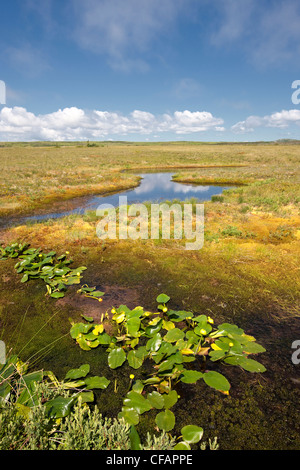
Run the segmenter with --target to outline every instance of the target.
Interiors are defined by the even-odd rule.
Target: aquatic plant
[[[24,283],[32,279],[42,279],[46,284],[47,290],[47,294],[54,298],[63,298],[68,285],[79,284],[82,276],[82,272],[88,268],[83,266],[71,269],[70,265],[74,262],[66,257],[70,252],[57,256],[55,251],[51,251],[47,253],[43,253],[39,248],[29,248],[29,244],[13,243],[5,248],[0,247],[2,256],[0,259],[2,260],[10,258],[18,258],[19,260],[14,266],[18,274],[22,274],[21,282]]]
[[[134,374],[130,374],[131,388],[124,398],[122,409],[118,416],[135,426],[139,423],[140,415],[154,409],[158,411],[155,421],[158,428],[167,432],[175,427],[175,415],[171,409],[177,402],[179,397],[174,387],[180,381],[186,384],[193,384],[202,379],[207,385],[224,394],[229,395],[230,384],[226,377],[213,369],[213,364],[219,361],[229,365],[236,365],[250,372],[262,372],[266,370],[264,366],[248,356],[264,352],[265,348],[256,342],[255,338],[246,334],[244,330],[233,324],[223,323],[215,328],[213,319],[205,315],[197,315],[185,310],[176,311],[166,307],[171,298],[164,293],[157,297],[157,312],[146,311],[141,306],[131,309],[124,305],[111,309],[112,323],[116,334],[110,335],[105,331],[104,323],[72,323],[70,331],[71,336],[83,350],[89,350],[100,345],[105,346],[108,354],[108,366],[112,369],[117,369],[127,363],[132,369],[137,370],[150,361],[153,367],[145,380],[134,380]],[[184,437],[182,446],[189,445],[188,440]]]

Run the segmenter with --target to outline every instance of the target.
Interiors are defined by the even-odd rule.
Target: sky
[[[300,0],[41,0],[11,0],[0,4],[0,79],[5,85],[6,95],[4,99],[0,84],[0,141],[104,141],[113,140],[148,142],[159,141],[254,141],[300,138]]]

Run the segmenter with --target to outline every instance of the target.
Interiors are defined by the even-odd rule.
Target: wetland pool
[[[36,222],[59,218],[73,214],[83,214],[87,211],[91,211],[96,210],[101,204],[110,204],[116,207],[119,205],[119,196],[127,197],[127,205],[137,203],[158,203],[176,200],[181,202],[192,199],[202,202],[211,200],[212,196],[221,195],[224,190],[229,188],[224,186],[209,185],[187,184],[177,182],[172,180],[173,172],[164,172],[151,172],[137,173],[141,178],[140,184],[135,188],[104,195],[98,195],[81,197],[68,201],[64,202],[64,209],[58,207],[55,211],[17,218],[11,218],[1,223],[1,228],[10,226],[23,224],[29,222]]]

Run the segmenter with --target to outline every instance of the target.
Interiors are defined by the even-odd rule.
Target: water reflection
[[[78,198],[78,207],[65,211],[61,211],[22,218],[18,223],[22,223],[30,221],[35,221],[60,218],[72,214],[82,214],[88,210],[96,210],[99,205],[104,204],[113,204],[116,208],[119,204],[119,195],[126,196],[128,204],[149,202],[154,203],[158,203],[166,201],[178,200],[183,201],[193,198],[199,201],[205,201],[210,200],[213,195],[219,195],[227,187],[221,186],[198,185],[177,183],[172,180],[173,173],[169,172],[164,172],[160,173],[145,173],[139,175],[142,177],[140,185],[136,188],[104,196],[94,196],[82,198]]]
[[[153,203],[176,199],[182,201],[192,198],[196,198],[202,201],[206,200],[210,200],[213,195],[221,194],[225,188],[221,186],[215,186],[184,184],[172,181],[172,177],[173,173],[168,173],[147,173],[141,174],[142,179],[140,185],[133,189],[123,192],[122,195],[127,197],[128,204],[136,203],[151,202]],[[111,204],[115,206],[119,204],[119,193],[101,197],[93,197],[88,204],[88,209],[96,209],[99,205],[104,203]]]

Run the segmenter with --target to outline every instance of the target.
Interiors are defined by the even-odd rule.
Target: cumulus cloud
[[[123,115],[119,113],[97,110],[85,111],[76,107],[65,108],[49,114],[37,115],[28,111],[22,107],[4,107],[0,113],[0,141],[12,141],[51,140],[55,141],[72,140],[89,140],[107,139],[132,135],[147,135],[160,133],[189,134],[204,132],[210,130],[221,131],[225,130],[223,126],[223,119],[214,117],[211,113],[204,111],[193,112],[186,110],[158,116],[145,111],[135,110],[128,115]]]
[[[232,126],[232,131],[236,133],[240,133],[253,132],[257,128],[263,127],[270,128],[281,128],[283,129],[288,127],[292,124],[300,125],[300,110],[296,109],[289,110],[285,110],[261,117],[257,116],[250,116],[243,121],[241,121]]]

